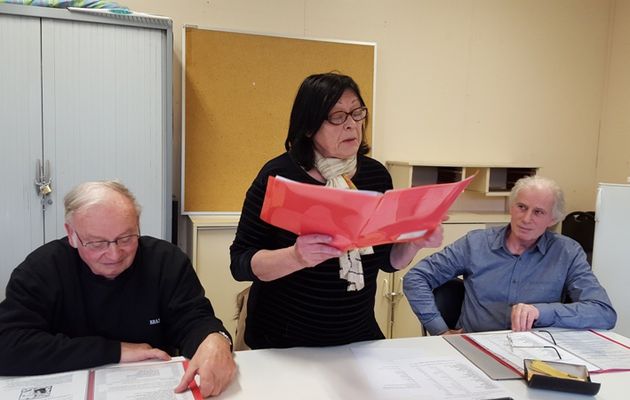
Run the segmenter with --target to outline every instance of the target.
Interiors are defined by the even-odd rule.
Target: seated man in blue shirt
[[[472,231],[442,250],[422,260],[404,276],[404,292],[412,308],[428,332],[433,335],[510,329],[520,331],[543,327],[612,329],[617,317],[607,293],[595,277],[580,245],[572,239],[547,230],[562,219],[564,212],[564,199],[562,191],[554,181],[538,176],[521,178],[512,189],[509,200],[511,221],[507,226]],[[460,274],[464,278],[465,296],[457,329],[449,329],[436,306],[432,290]]]

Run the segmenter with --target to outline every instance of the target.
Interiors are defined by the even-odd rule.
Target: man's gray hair
[[[138,219],[141,213],[141,207],[137,202],[135,197],[127,187],[118,181],[109,180],[107,181],[92,181],[79,184],[64,196],[65,218],[65,222],[69,223],[76,211],[87,208],[105,202],[107,198],[107,192],[112,191],[116,192],[127,198],[133,205],[136,211]]]
[[[554,200],[554,204],[552,210],[552,215],[556,223],[560,222],[564,217],[565,211],[565,202],[563,192],[559,185],[554,181],[552,179],[536,175],[528,176],[522,178],[517,181],[511,191],[509,201],[510,207],[513,205],[520,191],[527,188],[536,188],[549,190],[553,194]]]

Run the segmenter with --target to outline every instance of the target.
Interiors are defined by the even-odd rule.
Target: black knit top
[[[221,321],[217,318],[188,258],[179,248],[163,240],[142,236],[132,266],[112,280],[93,274],[66,238],[50,242],[35,250],[15,269],[7,286],[6,299],[0,303],[0,375],[31,375],[89,368],[105,364],[120,362],[121,342],[146,343],[173,354],[177,351],[190,359],[207,335],[213,332],[226,330]]]
[[[390,262],[391,245],[374,246],[375,254],[362,256],[365,286],[361,291],[347,291],[347,281],[339,277],[339,262],[337,258],[330,259],[312,268],[303,269],[273,281],[265,282],[258,280],[251,270],[251,259],[256,252],[262,249],[272,250],[293,246],[297,235],[266,223],[259,218],[268,177],[279,175],[296,181],[317,185],[325,185],[314,179],[295,163],[287,152],[266,163],[253,182],[246,195],[236,236],[231,248],[231,272],[236,280],[253,282],[248,301],[248,313],[246,322],[245,341],[251,348],[279,348],[299,346],[325,346],[345,344],[358,341],[379,339],[384,337],[375,320],[374,311],[377,276],[379,268],[388,272],[395,271]],[[392,188],[391,177],[383,165],[370,157],[358,156],[357,171],[352,180],[358,189],[382,192]]]

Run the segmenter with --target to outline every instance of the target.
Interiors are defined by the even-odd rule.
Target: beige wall
[[[627,0],[335,0],[190,0],[179,2],[163,0],[131,0],[123,3],[134,10],[170,16],[174,22],[174,48],[175,163],[179,163],[181,112],[181,29],[185,23],[213,28],[306,37],[377,42],[378,55],[373,155],[380,160],[416,160],[479,163],[514,163],[541,167],[541,174],[555,178],[566,189],[568,210],[593,209],[597,179],[621,180],[630,174],[628,150],[630,114],[623,109],[629,105],[630,87],[630,12]],[[174,178],[175,191],[180,186],[178,169]],[[596,171],[598,156],[602,172]],[[605,87],[610,87],[610,96],[606,96]],[[612,71],[608,80],[609,59]],[[603,128],[598,152],[601,123]]]
[[[597,182],[630,183],[630,0],[616,0],[614,7],[614,18],[612,23],[611,38],[610,65],[606,91],[607,95],[603,110],[598,155]]]

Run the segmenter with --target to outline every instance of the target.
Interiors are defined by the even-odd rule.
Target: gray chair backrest
[[[595,212],[591,211],[575,211],[566,215],[562,223],[561,230],[562,234],[571,238],[578,242],[582,247],[587,255],[588,262],[591,263],[593,248],[595,224]]]

